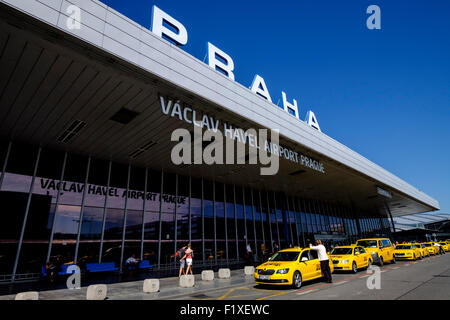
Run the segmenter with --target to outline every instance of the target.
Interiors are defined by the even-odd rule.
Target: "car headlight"
[[[341,260],[342,265],[343,264],[345,264],[349,263],[349,260]]]
[[[276,272],[279,274],[285,274],[289,272],[289,269],[281,269]]]

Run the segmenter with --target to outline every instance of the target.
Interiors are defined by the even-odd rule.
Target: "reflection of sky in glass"
[[[76,235],[78,231],[78,224],[80,213],[81,207],[77,206],[59,205],[57,211],[58,211],[55,224],[55,235],[59,233],[60,234],[72,234]]]
[[[103,208],[85,207],[84,212],[81,232],[82,238],[87,237],[91,237],[96,234],[98,239],[100,237],[102,227],[103,217]]]
[[[191,201],[191,212],[192,216],[201,216],[201,199],[196,198],[192,198]]]
[[[213,201],[209,200],[204,200],[204,216],[207,217],[213,217]]]

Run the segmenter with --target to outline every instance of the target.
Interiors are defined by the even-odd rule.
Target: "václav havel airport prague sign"
[[[195,126],[202,129],[218,132],[220,127],[223,133],[223,136],[237,142],[248,145],[259,150],[262,148],[269,153],[309,168],[322,173],[325,173],[324,165],[321,162],[287,148],[275,143],[271,142],[266,139],[260,142],[255,130],[245,130],[232,125],[226,122],[221,123],[219,120],[205,113],[198,111],[194,108],[181,103],[181,101],[159,96],[161,111],[163,114]]]
[[[188,34],[184,25],[160,9],[156,6],[153,6],[152,14],[151,31],[158,36],[165,39],[178,46],[183,46],[187,44],[188,40]],[[235,65],[232,58],[226,53],[212,44],[208,42],[207,47],[207,64],[212,68],[218,71],[232,80],[235,81],[234,71]],[[256,74],[250,88],[251,91],[261,97],[272,103],[272,100],[264,79],[260,76]],[[282,109],[296,118],[301,121],[299,117],[299,110],[297,102],[294,98],[292,103],[288,102],[286,93],[282,91],[282,100],[283,102]],[[305,122],[311,127],[321,132],[321,130],[315,115],[310,109],[306,115]]]

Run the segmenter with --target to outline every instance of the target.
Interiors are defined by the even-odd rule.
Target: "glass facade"
[[[0,141],[0,193],[2,220],[0,227],[0,280],[12,280],[29,275],[39,276],[43,265],[50,260],[63,264],[77,263],[82,267],[87,263],[114,262],[115,266],[121,270],[126,259],[132,254],[150,262],[157,269],[173,269],[176,262],[174,254],[179,247],[191,242],[197,264],[212,265],[222,265],[244,262],[246,258],[246,244],[250,245],[257,259],[261,260],[265,252],[272,253],[275,243],[280,249],[296,246],[305,246],[319,238],[329,246],[354,243],[358,237],[385,236],[390,234],[390,223],[387,217],[368,215],[337,203],[287,196],[283,193],[252,189],[245,186],[225,184],[210,180],[143,168],[14,142]]]

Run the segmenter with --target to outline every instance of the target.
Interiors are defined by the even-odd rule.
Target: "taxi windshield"
[[[357,245],[361,246],[365,248],[377,248],[377,240],[360,240],[362,241],[357,241]]]
[[[296,261],[298,257],[300,252],[290,251],[286,252],[279,252],[277,253],[268,260],[270,261]]]
[[[447,243],[445,242],[439,242],[439,244],[443,245],[447,245]]]
[[[331,253],[331,255],[348,255],[352,254],[353,249],[351,248],[334,248]]]
[[[431,247],[431,244],[428,243],[424,245],[427,247]]]
[[[396,249],[411,249],[411,246],[409,245],[400,245],[396,246]]]

